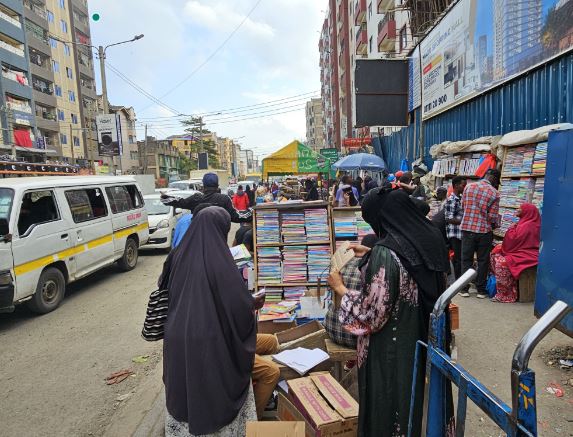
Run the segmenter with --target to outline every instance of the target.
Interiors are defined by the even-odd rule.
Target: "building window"
[[[71,119],[73,124],[78,124],[78,118],[76,114],[71,114]]]
[[[55,92],[56,96],[62,97],[62,90],[61,86],[57,85],[55,85]]]
[[[80,147],[80,141],[79,137],[74,136],[73,139],[73,143],[74,147]]]
[[[59,5],[61,9],[65,9],[65,0],[59,0]]]
[[[65,44],[63,44],[64,50],[65,55],[69,56],[71,55],[71,51],[69,45]]]
[[[54,73],[58,73],[60,71],[59,66],[59,62],[54,60],[52,60],[52,68]]]
[[[67,24],[67,22],[63,20],[61,20],[60,23],[61,29],[63,33],[67,33],[68,29]]]
[[[134,139],[132,135],[129,135],[129,144],[134,144]]]
[[[49,23],[53,23],[54,21],[54,14],[50,10],[46,10],[47,19]]]
[[[66,68],[66,76],[71,79],[73,79],[73,72],[71,68],[67,67]]]
[[[49,42],[51,47],[53,48],[57,48],[57,40],[51,37],[49,37]]]
[[[76,101],[75,92],[73,91],[68,91],[69,100],[70,102],[74,102]]]
[[[58,120],[63,121],[64,121],[65,117],[64,111],[59,109],[57,111],[58,116]]]
[[[406,48],[407,44],[407,30],[406,26],[404,26],[400,29],[399,36],[399,41],[400,47],[399,45],[400,52],[404,50]]]
[[[67,136],[64,134],[60,133],[60,141],[61,145],[66,145],[67,143]]]

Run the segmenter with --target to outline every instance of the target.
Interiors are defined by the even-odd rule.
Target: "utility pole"
[[[200,131],[199,133],[200,137],[200,150],[198,151],[202,152],[204,151],[203,148],[204,147],[203,140],[203,117],[199,117],[199,121]]]
[[[7,106],[7,118],[8,140],[10,141],[11,147],[11,153],[13,157],[14,160],[16,160],[17,156],[16,146],[15,141],[13,134],[13,124],[14,122],[13,117],[13,113],[11,108]]]
[[[144,145],[143,164],[143,174],[147,174],[147,168],[148,158],[147,154],[148,152],[148,126],[149,125],[145,124],[145,136]]]
[[[105,51],[104,47],[100,45],[98,48],[98,55],[100,66],[100,73],[102,88],[102,94],[103,112],[105,115],[109,114],[109,106],[107,92],[107,87],[105,65]],[[115,174],[114,167],[114,157],[112,155],[110,159],[109,174]]]

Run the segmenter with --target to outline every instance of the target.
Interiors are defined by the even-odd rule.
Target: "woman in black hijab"
[[[380,188],[369,191],[362,204],[363,217],[380,238],[375,247],[363,258],[362,267],[364,282],[361,290],[346,290],[338,274],[331,274],[328,281],[332,289],[342,297],[339,319],[345,328],[358,336],[358,365],[360,406],[359,419],[359,436],[384,436],[407,435],[414,359],[417,340],[427,341],[429,317],[436,300],[445,289],[448,266],[446,248],[439,232],[419,210],[405,191],[388,188]],[[412,436],[419,436],[421,432],[421,419],[423,415],[423,373],[418,374],[417,392]],[[452,433],[454,427],[453,419],[448,424]]]
[[[255,351],[256,329],[254,313],[254,302],[231,256],[227,242],[231,221],[229,213],[222,208],[213,206],[205,208],[195,215],[191,225],[177,249],[171,253],[165,269],[170,272],[168,285],[169,306],[164,339],[164,381],[166,392],[166,437],[216,434],[220,436],[240,436],[245,434],[246,421],[257,419],[252,389],[251,376]]]
[[[249,206],[252,207],[255,205],[255,192],[253,188],[252,190],[250,185],[246,185],[245,193],[247,196],[249,200]]]

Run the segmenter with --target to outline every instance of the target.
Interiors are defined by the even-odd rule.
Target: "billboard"
[[[417,46],[412,53],[409,59],[409,82],[408,105],[408,111],[410,112],[417,108],[421,105],[421,77],[420,54],[420,48],[421,47]]]
[[[371,126],[406,126],[408,118],[408,61],[400,60],[357,60],[355,72],[356,116],[356,127]]]
[[[120,156],[122,151],[122,141],[120,116],[117,114],[105,114],[96,116],[96,122],[98,137],[98,152],[100,156]]]
[[[420,44],[421,57],[422,113],[424,118],[428,118],[486,91],[572,48],[573,44],[573,0],[530,0],[526,1],[504,0],[460,0]]]

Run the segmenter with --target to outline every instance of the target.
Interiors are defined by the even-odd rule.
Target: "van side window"
[[[33,226],[59,220],[60,217],[53,191],[36,191],[29,192],[24,195],[22,200],[18,222],[18,231],[20,238],[29,233]]]
[[[121,185],[119,186],[106,187],[106,192],[110,201],[112,212],[115,214],[143,207],[143,202],[139,192],[135,185]]]
[[[74,222],[79,223],[107,216],[108,214],[105,200],[101,189],[97,188],[90,189],[74,190],[66,191],[65,193],[72,215]]]

